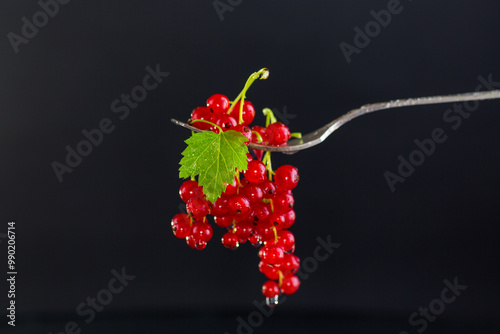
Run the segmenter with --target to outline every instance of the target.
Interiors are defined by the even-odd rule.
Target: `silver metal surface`
[[[376,111],[395,108],[423,105],[437,104],[478,100],[496,99],[500,99],[500,90],[490,90],[492,91],[466,93],[451,95],[414,98],[369,104],[352,110],[320,128],[312,132],[305,135],[300,139],[295,138],[288,141],[287,145],[279,146],[268,146],[250,143],[248,147],[265,151],[280,152],[287,154],[293,154],[301,150],[306,149],[321,143],[336,130],[351,120],[363,115]],[[183,122],[171,118],[171,122],[197,132],[201,132],[201,130]]]

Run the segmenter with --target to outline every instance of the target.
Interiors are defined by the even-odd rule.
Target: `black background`
[[[170,118],[185,119],[214,92],[236,97],[250,73],[267,66],[271,73],[269,80],[256,82],[247,95],[259,111],[268,106],[296,116],[288,121],[291,130],[307,133],[360,105],[392,99],[474,91],[480,75],[500,82],[499,61],[500,1],[401,1],[402,11],[348,63],[339,46],[342,41],[353,45],[354,29],[374,20],[369,11],[386,9],[388,1],[244,1],[224,13],[222,22],[211,1],[70,1],[15,54],[6,34],[21,33],[23,15],[31,20],[40,7],[35,1],[3,0],[0,4],[0,100],[0,233],[5,233],[8,220],[17,221],[17,327],[10,327],[2,310],[1,332],[59,333],[67,321],[78,321],[83,333],[202,332],[237,332],[237,316],[245,317],[255,309],[251,302],[263,300],[259,289],[265,278],[257,269],[257,250],[247,245],[234,252],[224,249],[218,240],[224,231],[216,227],[214,239],[203,252],[193,250],[172,235],[169,221],[180,209],[178,165],[189,132],[172,124]],[[294,192],[297,222],[291,229],[297,240],[296,254],[303,259],[313,255],[319,237],[342,244],[327,261],[321,262],[295,295],[289,297],[255,332],[418,332],[408,322],[408,317],[440,296],[445,279],[469,286],[425,331],[429,333],[498,333],[500,286],[498,231],[499,143],[500,101],[486,101],[454,131],[442,118],[449,105],[395,109],[364,116],[342,127],[321,145],[291,156],[274,154],[273,165],[292,164],[300,168],[301,182]],[[95,129],[103,118],[111,119],[116,128],[60,183],[50,165],[55,161],[64,163],[67,145],[74,147],[84,138],[81,131]],[[442,127],[448,138],[392,193],[384,177],[385,171],[397,172],[399,154],[407,158],[416,147],[413,140],[429,138],[433,129]],[[88,325],[75,312],[76,306],[107,286],[112,269],[123,269],[136,278]],[[123,121],[110,109],[111,102],[142,82],[147,65],[171,74]],[[8,303],[3,282],[0,301],[3,311]],[[6,263],[6,239],[2,239],[1,263]],[[264,124],[264,117],[259,114],[254,122]]]

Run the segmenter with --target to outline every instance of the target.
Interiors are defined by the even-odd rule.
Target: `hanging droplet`
[[[276,306],[277,304],[278,306],[278,298],[280,297],[276,296],[275,297],[269,298],[266,297],[266,302],[267,306],[271,307],[271,308]]]

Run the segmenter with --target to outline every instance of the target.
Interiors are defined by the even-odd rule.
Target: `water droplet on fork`
[[[269,298],[266,297],[266,303],[270,308],[271,306],[271,308],[276,306],[277,304],[278,306],[278,298],[280,297],[276,296],[275,297]]]

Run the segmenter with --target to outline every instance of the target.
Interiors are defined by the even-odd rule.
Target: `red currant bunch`
[[[269,305],[277,304],[279,294],[294,294],[301,283],[296,275],[301,262],[294,253],[295,247],[295,237],[288,229],[295,223],[294,199],[292,191],[298,184],[299,176],[297,169],[290,165],[283,165],[273,171],[271,165],[271,153],[253,150],[253,154],[247,153],[247,168],[244,172],[236,171],[232,184],[225,184],[225,189],[215,202],[208,201],[196,179],[185,181],[181,186],[179,192],[181,198],[186,204],[186,213],[177,213],[170,222],[175,236],[185,240],[189,247],[199,250],[204,249],[213,236],[212,226],[207,217],[213,215],[213,222],[218,226],[227,230],[222,236],[221,241],[224,247],[234,250],[247,242],[259,248],[258,255],[260,259],[258,266],[260,272],[266,276],[267,280],[262,287],[262,292]],[[232,130],[240,132],[247,138],[248,142],[270,145],[285,145],[292,135],[286,125],[277,121],[269,108],[264,110],[267,127],[250,126],[255,116],[255,109],[252,103],[243,98],[249,86],[247,81],[245,88],[235,101],[231,102],[227,97],[221,94],[215,94],[208,98],[205,106],[196,107],[191,114],[190,123],[199,129],[217,132]]]

